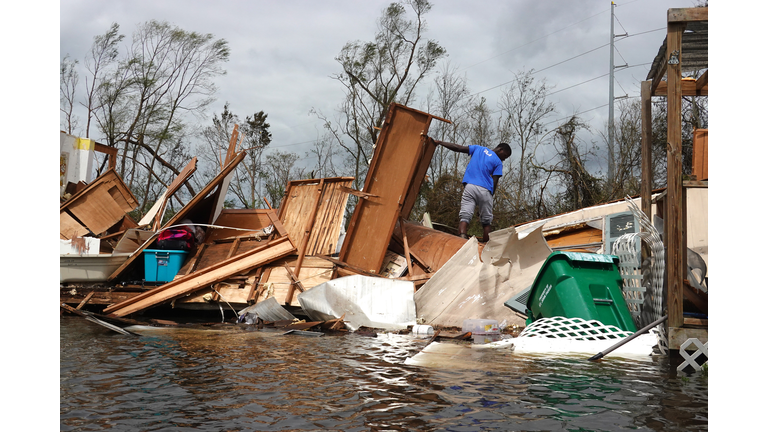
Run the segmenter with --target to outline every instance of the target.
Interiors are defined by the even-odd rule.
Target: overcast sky
[[[267,114],[273,136],[272,148],[298,153],[302,158],[322,132],[321,122],[308,112],[313,108],[329,116],[334,114],[344,95],[342,85],[330,77],[341,70],[335,59],[346,42],[357,40],[372,41],[376,32],[376,22],[390,0],[264,1],[199,1],[181,0],[125,1],[63,0],[60,4],[60,57],[67,55],[82,61],[95,35],[102,34],[116,21],[128,40],[138,24],[153,19],[167,21],[186,30],[212,34],[229,42],[231,51],[230,60],[224,64],[227,74],[217,80],[217,101],[208,109],[219,114],[225,102],[230,102],[230,110],[243,118],[263,109]],[[497,109],[497,98],[516,72],[533,69],[537,80],[544,80],[554,88],[550,98],[558,110],[550,122],[580,111],[596,132],[603,129],[608,117],[609,55],[611,2],[559,0],[470,1],[440,0],[426,16],[428,36],[446,48],[450,65],[466,76],[471,93],[486,97],[491,108]],[[627,0],[617,2],[615,9],[615,35],[628,34],[615,39],[614,64],[630,66],[615,72],[615,97],[639,95],[639,83],[644,79],[665,35],[667,8],[695,6],[695,0]],[[420,100],[410,105],[414,108],[427,111],[426,103]],[[426,81],[421,94],[425,95],[433,76]]]

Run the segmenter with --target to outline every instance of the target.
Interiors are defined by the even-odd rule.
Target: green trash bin
[[[553,252],[544,263],[534,281],[527,303],[528,324],[541,318],[560,316],[568,318],[581,318],[587,320],[596,320],[605,325],[613,325],[625,331],[637,332],[637,330],[622,293],[622,279],[618,269],[618,257],[609,255],[569,252]]]

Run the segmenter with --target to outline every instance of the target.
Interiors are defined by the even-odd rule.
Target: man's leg
[[[465,239],[469,238],[467,234],[469,222],[470,222],[475,210],[476,204],[475,198],[472,193],[474,185],[469,184],[464,187],[459,214],[459,236]]]
[[[482,241],[483,243],[487,243],[489,240],[489,234],[491,230],[491,226],[489,225],[483,225],[483,237]]]
[[[459,236],[464,239],[468,239],[468,237],[467,232],[469,223],[464,221],[460,221],[459,224]]]
[[[488,242],[491,229],[491,225],[493,218],[492,210],[493,204],[493,198],[491,192],[482,188],[478,196],[479,218],[483,228],[483,237],[482,242]]]

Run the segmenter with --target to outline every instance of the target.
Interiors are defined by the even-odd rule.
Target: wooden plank
[[[431,116],[398,104],[391,104],[385,123],[379,136],[362,192],[378,196],[359,201],[352,215],[346,236],[338,260],[371,273],[377,273],[380,269],[395,225],[402,212],[405,199],[414,182],[421,184],[421,179],[414,179],[421,157],[424,153],[422,143],[427,132]]]
[[[667,105],[667,123],[668,127],[667,136],[668,143],[667,156],[667,195],[665,199],[664,236],[664,241],[667,252],[666,256],[667,284],[667,304],[669,318],[667,322],[669,327],[680,327],[683,323],[683,284],[685,257],[683,233],[684,229],[682,188],[682,157],[681,86],[681,70],[680,63],[667,65],[668,88]],[[667,59],[674,52],[680,53],[682,43],[683,23],[670,23],[668,27],[667,44]]]
[[[168,201],[178,190],[192,175],[196,170],[197,157],[193,157],[190,161],[174,179],[167,188],[162,202],[159,208],[157,217],[152,225],[152,230],[155,231],[159,230],[162,222],[162,217]]]
[[[298,251],[298,260],[295,268],[297,273],[299,274],[305,254],[318,211],[324,187],[324,180],[322,178],[313,198],[310,215],[306,222],[300,245]]]
[[[652,114],[651,81],[643,81],[641,84],[641,192],[641,209],[651,221],[652,220],[651,207],[652,185],[653,179],[652,166],[652,146],[653,142],[652,125]]]
[[[698,7],[694,8],[672,8],[668,9],[668,23],[680,23],[698,21],[708,21],[708,7]]]
[[[105,309],[104,313],[114,316],[121,317],[156,305],[195,291],[221,281],[232,275],[260,266],[293,253],[295,248],[287,237],[281,237],[260,247],[233,257],[217,265],[209,267],[170,282],[147,292],[128,301],[113,305]]]
[[[374,198],[379,198],[379,196],[373,194],[355,190],[350,188],[351,187],[342,187],[341,190],[346,193],[365,199]]]
[[[409,275],[413,275],[413,267],[412,263],[410,249],[409,250],[408,240],[405,231],[403,218],[401,216],[400,221],[400,228],[403,246]]]
[[[79,310],[80,309],[89,302],[94,295],[95,294],[95,290],[93,290],[87,294],[85,298],[80,302],[76,308],[77,309]]]

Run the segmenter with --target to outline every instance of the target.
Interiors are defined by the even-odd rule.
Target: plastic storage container
[[[476,343],[487,343],[501,340],[501,335],[499,326],[497,320],[485,319],[468,319],[463,321],[462,332],[472,332],[473,342]]]
[[[188,252],[181,250],[161,250],[145,249],[143,252],[144,256],[145,272],[145,281],[150,282],[167,282],[172,281],[180,269]]]
[[[581,318],[587,320],[596,320],[605,325],[613,325],[625,331],[637,331],[621,290],[622,280],[618,267],[619,260],[616,256],[609,255],[569,252],[553,252],[544,263],[534,281],[527,303],[528,324],[540,318],[559,316],[570,318]]]

